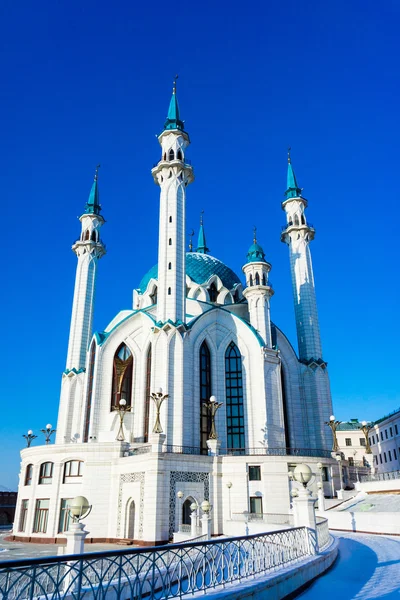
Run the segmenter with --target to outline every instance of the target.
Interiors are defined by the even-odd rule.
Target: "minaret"
[[[82,229],[80,239],[71,247],[78,259],[73,302],[66,371],[85,369],[86,354],[92,333],[92,327],[94,303],[97,262],[106,252],[105,247],[100,238],[100,229],[105,221],[100,214],[101,208],[99,203],[98,180],[98,168],[97,166],[94,180],[84,212],[80,219]]]
[[[242,268],[246,278],[246,287],[243,292],[248,304],[250,319],[250,324],[256,329],[263,339],[266,347],[272,348],[272,342],[270,316],[270,299],[274,293],[270,283],[268,281],[268,276],[271,266],[265,259],[265,255],[261,246],[257,243],[256,232],[256,228],[254,228],[253,244],[251,245],[247,254],[247,262]]]
[[[287,222],[281,234],[281,241],[285,242],[289,247],[291,272],[298,342],[299,356],[300,361],[307,364],[313,362],[323,365],[319,325],[311,256],[309,244],[314,238],[315,231],[313,227],[307,224],[305,213],[307,201],[302,195],[302,189],[299,188],[291,162],[290,151],[289,147],[288,158],[287,189],[285,193],[286,198],[282,203],[282,209],[286,212]]]
[[[186,186],[194,180],[193,169],[185,158],[185,152],[190,143],[189,135],[184,131],[184,123],[180,118],[179,109],[176,92],[176,81],[174,81],[172,96],[163,132],[159,135],[158,139],[162,149],[161,160],[152,170],[155,183],[160,186],[160,211],[159,226],[157,320],[163,323],[169,320],[177,324],[184,323],[185,319],[186,276],[185,265],[185,218]]]
[[[207,254],[209,251],[208,247],[207,247],[205,234],[203,220],[203,212],[205,211],[201,211],[200,220],[200,227],[198,237],[198,243],[197,247],[196,252],[201,253]]]

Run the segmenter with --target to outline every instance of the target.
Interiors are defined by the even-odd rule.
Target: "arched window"
[[[169,222],[172,223],[172,216],[169,217]]]
[[[97,241],[97,234],[95,230],[93,230],[91,236],[91,240],[95,242]]]
[[[260,273],[256,272],[255,279],[255,285],[260,285],[260,279],[259,274]]]
[[[113,366],[112,394],[111,401],[111,411],[115,407],[119,405],[119,400],[122,398],[126,399],[127,407],[131,406],[132,383],[133,365],[133,359],[132,354],[128,347],[124,344],[121,344],[117,350],[114,357]]]
[[[63,483],[70,483],[79,482],[79,478],[83,477],[83,461],[76,460],[72,460],[66,462],[64,466],[64,472]]]
[[[194,499],[190,497],[185,500],[185,501],[182,506],[182,524],[185,525],[190,525],[191,523],[191,510],[190,506],[194,501]]]
[[[297,213],[294,218],[294,224],[298,226],[299,224],[299,219]]]
[[[53,462],[45,462],[40,465],[39,480],[39,484],[51,484],[52,482],[53,470]]]
[[[150,411],[151,389],[151,374],[152,352],[152,346],[150,345],[148,350],[146,364],[146,384],[145,395],[144,418],[144,442],[148,442],[149,428],[149,415]]]
[[[303,214],[301,216],[301,223],[304,224],[305,224],[305,218]]]
[[[169,238],[169,244],[171,247],[172,243],[172,238]]]
[[[210,301],[212,302],[216,302],[217,300],[218,295],[218,291],[216,286],[215,283],[212,283],[208,289],[209,297]]]
[[[89,240],[90,234],[89,230],[87,230],[85,234],[85,240]]]
[[[211,358],[209,349],[207,344],[204,340],[200,348],[200,429],[200,448],[202,454],[208,454],[208,450],[206,442],[209,437],[211,426],[211,420],[204,404],[211,396]]]
[[[177,153],[177,159],[181,161],[183,160],[182,150],[181,152],[180,148]]]
[[[171,287],[169,287],[168,290],[168,295],[171,295]]]
[[[91,347],[90,354],[88,374],[88,381],[86,399],[85,419],[84,424],[83,442],[88,442],[89,431],[91,411],[92,397],[93,385],[94,369],[95,361],[96,345],[94,341]]]
[[[252,274],[250,274],[249,283],[250,286],[253,286],[253,279]]]
[[[174,150],[171,148],[169,152],[169,161],[175,160],[174,159],[175,157]]]
[[[239,293],[238,289],[236,289],[233,295],[233,299],[235,303],[239,302]]]
[[[26,468],[25,475],[24,485],[26,486],[31,485],[32,481],[33,469],[33,464],[28,464]]]
[[[266,278],[265,272],[264,274],[263,272],[262,279],[262,285],[265,286],[267,285]]]
[[[225,371],[226,393],[227,436],[227,447],[230,449],[245,449],[244,421],[243,387],[242,378],[242,362],[240,352],[235,344],[231,342],[226,351],[225,356]]]
[[[157,304],[158,296],[158,289],[156,285],[153,290],[152,294],[150,294],[150,298],[153,305]]]
[[[166,153],[164,153],[163,158],[164,161],[166,161],[167,157]]]
[[[173,263],[169,262],[168,267],[169,270],[173,269],[172,268],[172,264]]]

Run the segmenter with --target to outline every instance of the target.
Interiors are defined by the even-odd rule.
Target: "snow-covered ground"
[[[400,494],[369,494],[361,492],[355,497],[341,504],[332,510],[340,511],[365,512],[398,512],[400,517]]]
[[[400,538],[387,536],[352,533],[342,533],[336,536],[339,540],[339,556],[332,568],[324,575],[319,578],[306,590],[297,597],[303,600],[319,600],[333,598],[340,600],[367,600],[371,599],[390,600],[400,600]]]

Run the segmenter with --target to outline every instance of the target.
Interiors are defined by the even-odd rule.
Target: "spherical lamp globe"
[[[68,508],[71,515],[73,516],[74,520],[79,521],[79,519],[86,515],[91,508],[89,502],[86,497],[82,496],[76,496],[68,502]]]
[[[210,503],[206,500],[202,502],[201,507],[202,511],[205,513],[211,512],[210,511],[211,507]]]
[[[303,463],[296,466],[293,473],[294,478],[297,482],[302,484],[305,488],[307,485],[311,479],[312,475],[312,471],[310,467],[307,465]]]

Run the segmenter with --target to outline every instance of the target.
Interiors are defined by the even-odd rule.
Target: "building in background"
[[[332,478],[338,462],[331,458],[332,438],[327,422],[332,411],[329,377],[322,350],[310,248],[315,232],[306,215],[307,202],[298,184],[289,155],[286,192],[281,206],[286,216],[280,239],[288,245],[298,343],[298,356],[280,327],[271,320],[271,302],[274,292],[269,277],[271,266],[255,234],[243,268],[243,280],[227,265],[210,254],[202,221],[196,249],[186,247],[186,192],[195,175],[187,155],[190,139],[181,118],[174,86],[165,126],[158,139],[161,147],[159,163],[152,169],[152,177],[160,189],[158,263],[153,266],[143,264],[145,274],[133,294],[133,309],[121,311],[103,331],[92,332],[96,277],[100,260],[106,251],[102,235],[103,224],[97,172],[81,221],[81,233],[72,248],[78,258],[66,368],[63,374],[55,444],[23,449],[16,523],[13,536],[34,541],[62,539],[68,524],[67,500],[81,494],[94,506],[86,522],[92,540],[132,539],[137,543],[165,543],[179,527],[189,525],[190,510],[207,500],[212,504],[213,533],[226,532],[233,513],[289,513],[290,502],[288,470],[305,461],[317,471],[316,463],[323,462],[326,478]],[[144,264],[151,255],[151,248],[142,253]],[[336,486],[327,481],[327,493]],[[212,428],[214,416],[217,440]]]
[[[393,471],[400,470],[400,408],[390,414],[375,421],[369,433],[369,439],[373,455],[373,462],[375,469],[378,473],[385,473]]]

